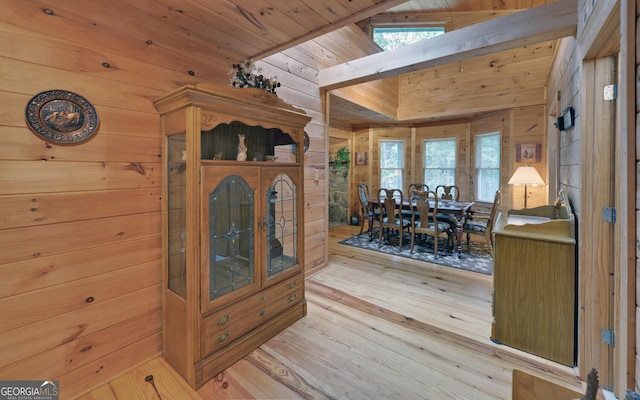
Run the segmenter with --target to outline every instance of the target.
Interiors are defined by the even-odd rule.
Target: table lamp
[[[525,165],[517,168],[515,172],[508,182],[509,185],[524,185],[524,208],[527,209],[527,185],[538,186],[545,184],[543,180],[535,168],[531,166]]]

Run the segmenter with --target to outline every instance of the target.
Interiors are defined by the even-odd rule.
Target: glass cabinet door
[[[254,200],[253,191],[242,177],[237,175],[233,175],[225,178],[209,195],[209,246],[210,250],[209,259],[209,271],[210,285],[209,299],[211,300],[254,282],[255,261],[253,249],[255,240],[253,228],[254,214]]]
[[[299,265],[298,232],[298,202],[302,200],[298,198],[298,188],[297,181],[298,171],[291,171],[292,173],[282,169],[278,169],[277,175],[270,171],[265,174],[267,179],[266,203],[266,276],[269,277],[293,267]]]
[[[253,178],[251,173],[241,173],[252,168],[238,168],[226,174],[219,168],[205,168],[205,179],[203,187],[202,245],[203,251],[202,299],[208,307],[217,299],[233,293],[240,295],[249,290],[254,290],[256,285],[256,266],[260,261],[256,259],[256,225],[259,200],[254,197],[260,180]],[[252,175],[259,175],[257,169]]]
[[[186,151],[186,134],[178,134],[167,137],[167,200],[167,224],[166,228],[168,236],[167,263],[168,274],[167,279],[168,288],[175,293],[184,298],[186,297],[186,265],[187,261],[186,246],[187,237],[186,230],[186,163],[184,155]]]

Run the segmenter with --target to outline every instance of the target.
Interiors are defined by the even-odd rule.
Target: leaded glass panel
[[[254,251],[254,198],[253,191],[243,178],[237,175],[231,175],[222,180],[216,189],[209,196],[209,208],[210,216],[209,237],[210,253],[209,267],[210,289],[209,298],[212,300],[254,282],[255,266]]]
[[[297,190],[296,186],[287,174],[278,174],[272,182],[267,192],[267,267],[267,276],[273,275],[293,266],[298,263],[298,250],[297,245],[298,241]]]

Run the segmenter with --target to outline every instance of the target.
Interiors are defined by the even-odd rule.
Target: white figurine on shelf
[[[247,148],[244,142],[245,140],[245,134],[238,134],[239,142],[238,148],[237,159],[239,161],[246,161],[247,157]]]

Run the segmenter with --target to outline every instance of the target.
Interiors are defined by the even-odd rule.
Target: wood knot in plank
[[[127,168],[126,169],[135,171],[142,175],[145,175],[145,170],[142,164],[141,164],[137,162],[131,162]]]

